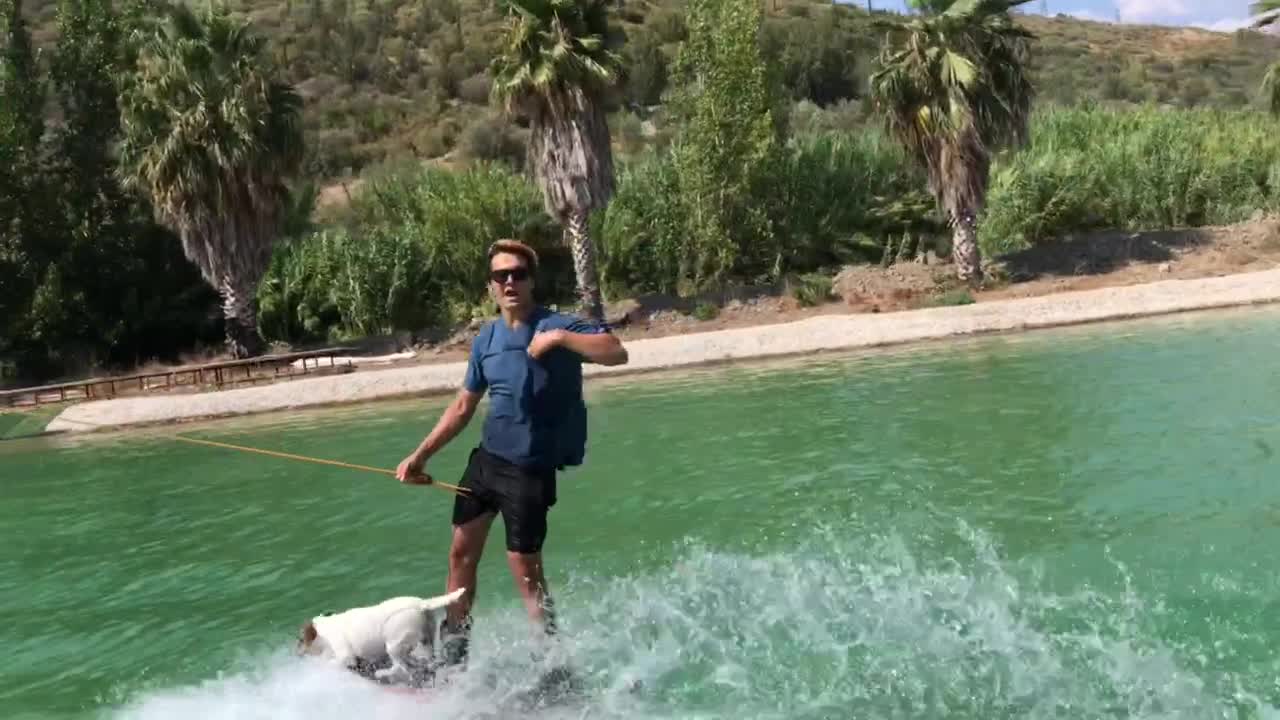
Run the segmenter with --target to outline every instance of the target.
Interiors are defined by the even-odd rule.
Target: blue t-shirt
[[[556,329],[593,334],[607,332],[606,328],[579,318],[538,307],[523,326],[512,330],[500,317],[483,326],[473,344],[463,385],[468,391],[478,393],[489,390],[490,406],[483,428],[481,447],[519,466],[544,469],[580,465],[584,458],[587,432],[586,409],[582,394],[582,357],[567,348],[557,346],[536,361],[526,351],[536,333]]]

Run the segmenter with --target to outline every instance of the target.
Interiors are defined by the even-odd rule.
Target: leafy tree
[[[606,205],[614,193],[614,166],[605,106],[606,94],[615,88],[623,62],[605,43],[609,35],[607,0],[503,0],[510,18],[505,44],[492,64],[493,94],[509,114],[529,122],[528,162],[543,193],[546,210],[562,225],[573,256],[581,307],[590,318],[602,320],[604,314],[594,245],[589,234],[589,213]]]
[[[736,269],[768,273],[783,262],[770,215],[769,182],[775,171],[784,129],[777,79],[771,76],[763,62],[759,38],[763,11],[756,0],[689,0],[686,20],[689,35],[677,58],[676,69],[680,89],[675,105],[684,127],[674,149],[681,194],[688,205],[690,219],[681,273],[699,286],[719,281]]]
[[[18,151],[32,161],[38,157],[40,145],[45,129],[43,112],[46,98],[44,83],[40,81],[36,55],[23,13],[23,0],[0,0],[0,13],[3,17],[6,43],[3,52],[3,63],[0,78],[6,101],[3,111],[13,125],[14,138],[18,145]]]
[[[32,292],[38,283],[54,233],[50,232],[48,198],[42,159],[43,153],[45,86],[38,74],[37,59],[24,18],[21,0],[0,0],[0,26],[3,48],[0,52],[0,353],[24,352],[21,347],[29,338],[28,318]]]
[[[121,151],[123,170],[129,187],[139,188],[150,198],[161,221],[178,235],[186,255],[222,297],[227,347],[234,358],[259,354],[262,344],[256,323],[255,295],[280,232],[288,196],[286,179],[298,169],[304,152],[300,123],[301,101],[293,87],[278,80],[266,52],[266,44],[246,23],[233,20],[226,9],[210,6],[199,14],[181,3],[170,8],[155,32],[149,36],[138,62],[137,75],[129,81],[121,98],[124,136]]]
[[[112,146],[119,134],[119,112],[115,75],[121,68],[121,23],[110,3],[99,0],[61,0],[58,14],[59,40],[51,71],[62,120],[54,136],[55,155],[51,164],[56,177],[62,226],[66,227],[65,250],[83,256],[72,261],[66,271],[83,273],[88,281],[107,280],[90,276],[95,268],[83,268],[101,256],[114,254],[105,247],[123,238],[133,205],[123,192],[115,172],[115,158]],[[89,252],[94,258],[82,257]]]
[[[25,329],[28,344],[27,369],[62,370],[69,362],[86,359],[109,346],[113,328],[125,319],[108,311],[112,300],[119,297],[119,264],[127,261],[131,228],[127,228],[131,208],[115,179],[111,146],[119,127],[113,74],[119,70],[119,24],[110,3],[90,0],[61,0],[57,11],[58,43],[51,62],[52,90],[60,111],[60,120],[49,137],[47,158],[42,167],[43,178],[57,199],[46,216],[52,230],[45,238]]]
[[[116,81],[131,58],[130,28],[138,27],[151,9],[150,0],[129,0],[118,14],[112,2],[101,0],[60,0],[57,10],[57,44],[48,63],[34,63],[19,23],[6,24],[7,51],[5,55],[0,153],[0,218],[0,341],[0,351],[17,362],[20,377],[34,381],[95,367],[172,356],[199,341],[212,324],[205,320],[213,299],[182,254],[174,237],[152,222],[147,204],[120,187],[113,148],[119,137]],[[11,116],[8,111],[22,107],[57,106],[47,131],[40,111]]]
[[[171,354],[176,343],[193,341],[203,323],[199,321],[209,302],[208,294],[199,292],[199,275],[185,266],[173,236],[153,224],[146,201],[121,187],[114,147],[121,133],[116,77],[123,74],[135,51],[126,39],[131,29],[143,27],[147,11],[155,8],[148,2],[127,3],[124,14],[117,13],[112,3],[104,0],[61,0],[58,10],[58,44],[50,68],[61,120],[51,139],[50,173],[57,190],[59,239],[58,254],[49,265],[60,285],[60,292],[36,295],[57,300],[53,307],[33,312],[35,322],[48,326],[44,336],[46,356],[56,367],[78,362],[96,365]],[[162,268],[170,268],[162,277],[156,277]]]
[[[638,106],[649,106],[658,104],[667,85],[668,79],[667,61],[662,51],[660,40],[653,32],[639,31],[630,38],[625,47],[626,71],[626,92],[628,101]]]
[[[882,49],[879,70],[872,76],[872,94],[880,111],[884,113],[889,131],[925,169],[930,189],[953,229],[953,251],[958,277],[975,285],[983,280],[977,236],[977,218],[984,206],[993,152],[1001,146],[1022,143],[1027,133],[1034,92],[1026,71],[1031,34],[1015,25],[1008,10],[1028,0],[957,0],[941,14],[908,19],[904,24],[887,23],[891,36]]]

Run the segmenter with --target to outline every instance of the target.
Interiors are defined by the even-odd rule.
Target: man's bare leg
[[[556,624],[554,608],[545,579],[541,553],[524,554],[508,551],[507,556],[509,567],[518,591],[523,599],[529,619],[536,625],[541,627],[548,635],[555,634]]]
[[[535,639],[535,645],[541,645],[541,650],[534,653],[535,661],[542,662],[550,657],[542,654],[550,649],[550,643],[557,632],[556,615],[553,602],[545,579],[541,553],[523,554],[508,551],[508,563],[518,590],[524,602],[529,618],[536,630],[540,630]],[[572,670],[561,660],[543,673],[538,682],[535,693],[544,696],[552,695],[571,690],[575,682]]]
[[[489,512],[461,525],[455,525],[449,555],[449,568],[446,592],[452,592],[460,588],[467,588],[457,602],[448,607],[446,619],[441,630],[442,646],[447,664],[464,664],[469,649],[470,613],[476,592],[478,564],[495,514]]]

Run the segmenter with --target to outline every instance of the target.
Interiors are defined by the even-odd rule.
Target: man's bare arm
[[[464,388],[460,390],[441,415],[437,423],[421,443],[400,465],[397,470],[397,478],[403,482],[422,482],[421,470],[426,461],[443,447],[465,428],[474,414],[483,393],[472,393]]]
[[[609,366],[627,364],[629,357],[627,351],[619,339],[611,333],[577,333],[566,330],[558,331],[558,344],[580,355],[592,363]]]

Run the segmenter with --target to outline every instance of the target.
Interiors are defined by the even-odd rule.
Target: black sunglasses
[[[490,277],[493,282],[500,284],[504,284],[508,278],[515,282],[521,282],[526,281],[529,277],[529,272],[527,268],[523,267],[499,270],[494,270],[490,272]]]

